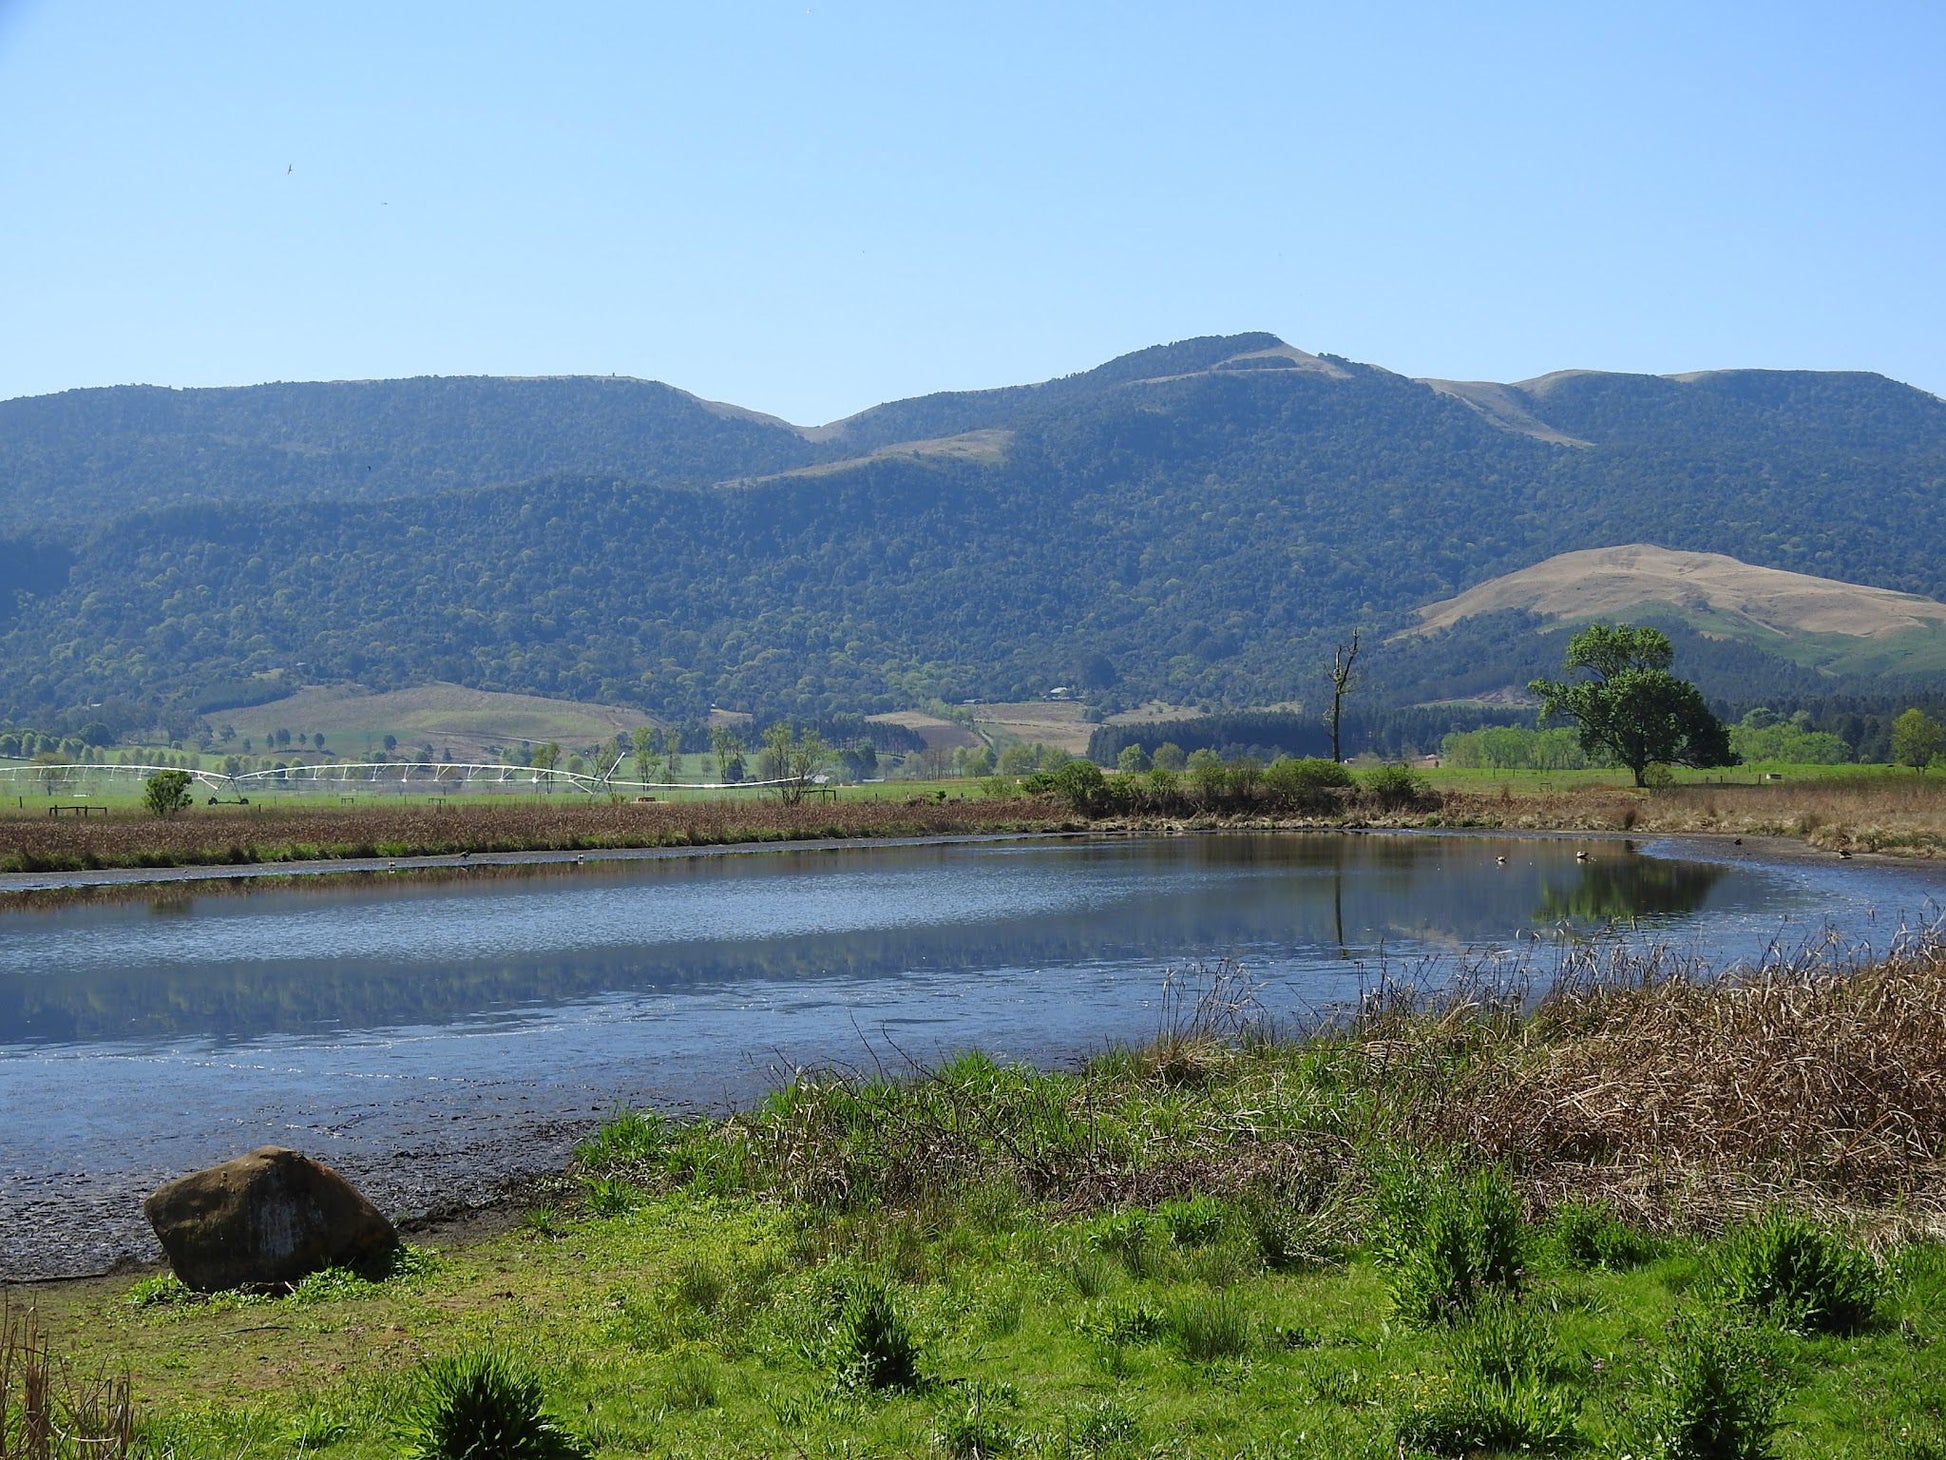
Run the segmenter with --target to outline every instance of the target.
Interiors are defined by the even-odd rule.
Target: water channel
[[[1165,972],[1234,957],[1257,982],[1266,1013],[1293,1022],[1355,999],[1383,973],[1439,977],[1462,959],[1491,959],[1545,977],[1565,940],[1611,937],[1661,944],[1723,965],[1836,935],[1872,947],[1938,914],[1946,883],[1939,870],[1766,857],[1729,844],[1372,833],[1017,840],[629,859],[435,882],[382,878],[237,893],[189,883],[153,887],[139,898],[0,913],[0,1279],[151,1256],[138,1198],[161,1179],[268,1142],[300,1148],[338,1165],[395,1213],[488,1198],[507,1177],[555,1169],[587,1123],[622,1101],[701,1110],[748,1097],[797,1066],[899,1066],[968,1047],[1051,1061],[1156,1032]]]

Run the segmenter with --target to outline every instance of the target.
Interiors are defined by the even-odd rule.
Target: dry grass
[[[1946,855],[1946,776],[1886,775],[1874,777],[1759,785],[1679,785],[1647,794],[1624,787],[1588,787],[1559,793],[1443,790],[1442,816],[1447,824],[1496,826],[1511,830],[1604,830],[1652,833],[1705,833],[1799,837],[1824,850],[1882,852],[1930,857]]]
[[[0,821],[0,871],[47,871],[123,867],[276,863],[334,858],[708,845],[803,839],[955,835],[1004,830],[1054,830],[1074,821],[1039,800],[938,801],[915,797],[907,801],[762,802],[596,803],[587,801],[452,808],[264,809],[259,815],[192,811],[168,822],[137,816],[79,819],[12,817]]]
[[[35,1309],[14,1307],[9,1300],[0,1298],[0,1460],[79,1460],[83,1457],[121,1460],[133,1451],[134,1417],[130,1381],[126,1371],[103,1370],[91,1375],[78,1374],[55,1357]]]
[[[1387,1010],[1365,1020],[1358,1036],[1378,1082],[1392,1085],[1400,1139],[1456,1149],[1518,1172],[1548,1205],[1563,1195],[1608,1195],[1646,1221],[1713,1228],[1779,1199],[1858,1212],[1897,1213],[1902,1224],[1938,1230],[1946,1219],[1946,944],[1937,928],[1904,936],[1887,956],[1860,967],[1833,950],[1814,949],[1722,978],[1663,954],[1573,957],[1531,1015],[1519,1012],[1517,994],[1464,992],[1435,1009]]]

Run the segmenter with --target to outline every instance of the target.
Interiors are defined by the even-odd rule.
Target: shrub
[[[1766,1460],[1781,1391],[1745,1335],[1716,1321],[1685,1316],[1671,1323],[1668,1343],[1656,1361],[1648,1396],[1630,1416],[1631,1453],[1655,1460]]]
[[[157,771],[144,782],[144,805],[151,815],[161,819],[171,819],[194,802],[190,787],[192,777],[186,772],[174,769]]]
[[[895,1307],[888,1285],[878,1279],[860,1278],[852,1282],[839,1315],[835,1345],[839,1380],[846,1386],[881,1391],[918,1389],[922,1384],[919,1347]]]
[[[1112,802],[1114,794],[1100,768],[1085,759],[1074,759],[1056,769],[1035,774],[1026,782],[1026,789],[1033,794],[1054,794],[1076,814],[1091,815],[1107,810]]]
[[[1517,1194],[1500,1173],[1489,1168],[1462,1179],[1443,1174],[1427,1178],[1394,1173],[1382,1181],[1381,1218],[1385,1225],[1377,1253],[1386,1268],[1394,1304],[1409,1321],[1425,1325],[1463,1321],[1489,1296],[1519,1294],[1524,1284],[1528,1235]]]
[[[1435,806],[1439,803],[1426,782],[1402,764],[1391,764],[1379,767],[1365,774],[1362,783],[1365,794],[1382,809],[1392,811]]]
[[[1870,1323],[1884,1289],[1884,1278],[1870,1254],[1809,1221],[1774,1210],[1756,1222],[1733,1232],[1726,1242],[1717,1271],[1718,1288],[1726,1304],[1770,1317],[1784,1327],[1805,1332],[1841,1333],[1854,1331]]]
[[[584,1460],[592,1453],[579,1439],[544,1412],[540,1381],[494,1350],[485,1349],[434,1362],[425,1369],[420,1394],[407,1416],[409,1435],[407,1453],[411,1460],[477,1460],[488,1455],[500,1460]]]
[[[1354,784],[1351,774],[1344,766],[1332,760],[1312,757],[1298,759],[1280,756],[1263,773],[1263,785],[1269,796],[1280,808],[1311,812],[1321,812],[1337,808],[1337,791],[1353,789]]]

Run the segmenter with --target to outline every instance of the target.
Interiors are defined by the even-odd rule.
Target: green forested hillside
[[[49,526],[82,531],[128,511],[214,501],[246,503],[364,500],[430,494],[569,471],[641,482],[703,482],[804,464],[826,455],[786,424],[708,403],[660,383],[612,378],[497,379],[476,377],[265,385],[245,388],[181,390],[129,385],[0,402],[0,531]]]
[[[274,487],[240,490],[178,466],[187,444],[147,454],[127,400],[100,423],[70,396],[58,430],[44,402],[0,405],[0,461],[38,460],[32,481],[0,474],[0,509],[24,521],[28,497],[63,492],[60,462],[118,460],[124,508],[65,534],[72,566],[15,582],[0,714],[45,720],[90,703],[191,711],[217,687],[275,669],[302,680],[353,678],[381,687],[426,680],[633,704],[680,717],[715,704],[810,713],[899,707],[930,697],[1011,699],[1077,683],[1100,702],[1271,703],[1313,693],[1332,640],[1360,623],[1374,644],[1416,607],[1569,548],[1644,541],[1938,596],[1946,586],[1938,523],[1946,478],[1946,403],[1876,376],[1740,372],[1690,380],[1574,375],[1508,388],[1532,416],[1582,445],[1539,439],[1427,385],[1374,367],[1302,356],[1266,335],[1183,342],[1041,386],[904,401],[805,435],[763,420],[717,414],[678,392],[634,382],[417,382],[420,416],[398,406],[393,437],[315,405],[341,387],[277,387],[252,406],[262,424],[298,401],[289,439],[341,443],[316,457],[241,432],[230,466],[273,455],[284,472]],[[1374,656],[1374,694],[1477,693],[1526,670],[1525,640],[1495,664],[1480,653],[1505,627]],[[1010,434],[986,457],[843,459],[898,442],[995,427]],[[494,404],[497,385],[557,389],[574,411],[532,413],[517,430]],[[358,488],[351,442],[383,439],[390,475]],[[471,417],[426,414],[433,386],[462,387]],[[9,427],[28,406],[42,410],[31,440]],[[568,448],[612,453],[594,466]]]

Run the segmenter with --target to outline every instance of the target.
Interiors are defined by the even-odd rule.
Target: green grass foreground
[[[136,1450],[179,1457],[433,1454],[425,1440],[457,1405],[527,1404],[538,1455],[1355,1456],[1587,1453],[1614,1456],[1946,1456],[1946,947],[1926,936],[1863,968],[1805,960],[1717,981],[1663,959],[1574,956],[1538,1006],[1482,974],[1437,997],[1389,986],[1340,1026],[1307,1038],[1273,1038],[1234,966],[1171,979],[1160,1037],[1069,1071],[1036,1071],[975,1055],[894,1078],[807,1073],[734,1118],[686,1125],[625,1111],[584,1144],[554,1194],[498,1236],[410,1254],[390,1275],[319,1274],[285,1296],[193,1298],[167,1277],[68,1285],[32,1295],[71,1376],[126,1369],[134,1381]]]

